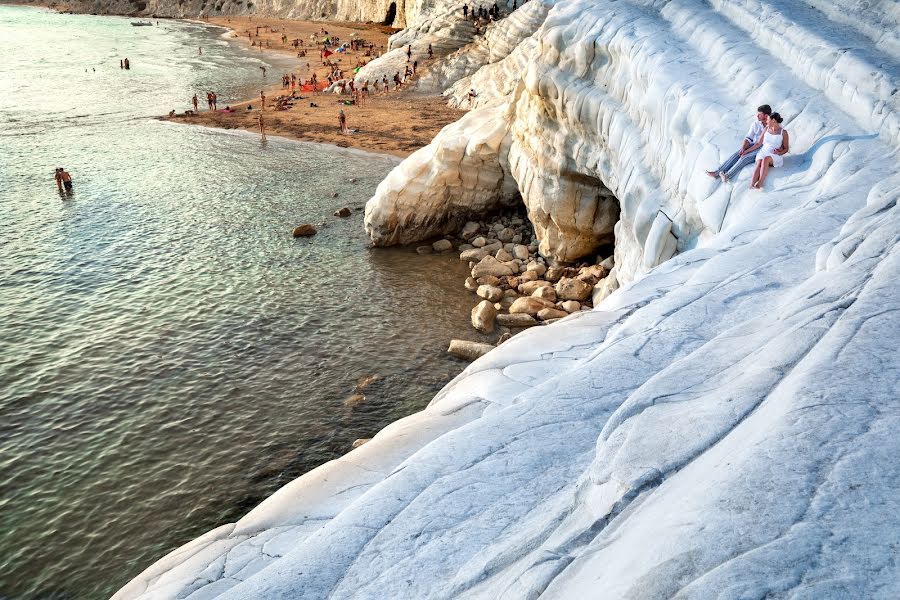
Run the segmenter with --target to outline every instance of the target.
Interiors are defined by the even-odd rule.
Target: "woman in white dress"
[[[770,167],[781,167],[783,163],[783,155],[789,151],[789,134],[780,125],[783,120],[779,113],[773,113],[768,118],[766,127],[760,139],[754,147],[749,148],[748,152],[760,147],[756,157],[756,164],[750,187],[756,189],[761,189],[765,180]]]

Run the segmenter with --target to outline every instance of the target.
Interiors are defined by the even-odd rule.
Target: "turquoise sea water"
[[[389,422],[421,408],[462,366],[444,354],[449,337],[474,337],[468,324],[470,300],[461,285],[466,267],[453,257],[419,256],[408,250],[368,250],[358,209],[346,221],[330,216],[340,206],[361,207],[396,160],[330,147],[272,139],[263,147],[255,135],[158,122],[151,117],[188,106],[190,95],[215,89],[223,104],[258,92],[261,64],[273,75],[291,67],[281,59],[252,53],[223,37],[222,30],[184,22],[160,21],[160,27],[131,27],[127,18],[62,15],[39,9],[0,6],[0,213],[4,225],[0,230],[0,598],[105,598],[163,554],[211,528],[237,518],[277,488],[307,470],[347,451],[354,438],[371,436]],[[52,179],[57,165],[72,172],[76,189],[70,197],[58,194]],[[293,240],[290,228],[303,221],[327,223],[311,240]],[[360,404],[344,405],[360,377],[377,375]],[[118,68],[124,56],[131,60],[130,72]],[[341,179],[340,172],[353,172],[355,184]]]

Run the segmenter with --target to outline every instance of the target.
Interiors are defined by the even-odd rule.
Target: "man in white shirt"
[[[758,107],[756,118],[742,144],[741,148],[732,155],[714,171],[706,171],[710,177],[719,177],[723,182],[727,182],[742,168],[754,162],[758,149],[747,153],[747,150],[757,143],[765,129],[767,118],[773,112],[768,103]]]

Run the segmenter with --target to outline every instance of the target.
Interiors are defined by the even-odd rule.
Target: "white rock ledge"
[[[895,356],[900,334],[900,246],[897,13],[892,3],[874,2],[866,9],[820,0],[805,3],[673,0],[668,2],[560,0],[508,56],[482,68],[510,77],[484,93],[497,94],[392,171],[366,209],[367,230],[383,244],[410,241],[419,229],[430,235],[467,214],[523,197],[548,254],[576,253],[607,232],[609,189],[621,210],[615,226],[616,268],[622,285],[591,311],[574,314],[549,327],[532,327],[471,364],[422,411],[390,425],[363,446],[293,481],[238,521],[210,532],[152,565],[117,594],[115,598],[586,598],[895,598],[900,597],[900,435],[900,363]],[[703,174],[731,152],[761,102],[769,102],[786,117],[792,151],[759,192],[748,190],[749,169],[725,186]],[[421,5],[422,16],[456,6],[439,1]]]

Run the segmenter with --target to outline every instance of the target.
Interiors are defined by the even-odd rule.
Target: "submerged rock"
[[[435,252],[444,252],[449,251],[453,249],[453,244],[449,240],[444,239],[433,242],[432,247]]]
[[[348,207],[343,207],[334,213],[334,215],[339,217],[344,218],[351,216],[352,212],[350,208]]]
[[[293,229],[292,234],[294,238],[301,237],[307,237],[314,236],[317,232],[316,227],[312,224],[307,223],[298,226]]]

